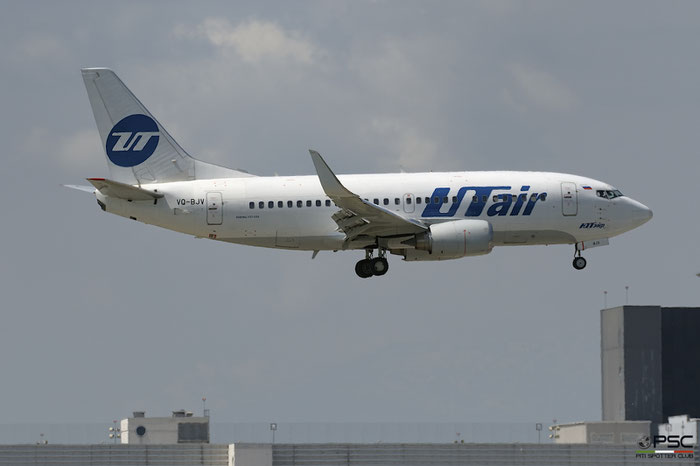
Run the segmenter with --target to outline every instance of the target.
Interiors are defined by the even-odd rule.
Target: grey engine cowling
[[[438,223],[431,225],[429,231],[415,235],[416,236],[402,243],[415,248],[415,249],[404,249],[404,259],[408,261],[423,261],[456,259],[461,257],[487,254],[492,251],[493,230],[491,224],[484,220],[470,219]]]

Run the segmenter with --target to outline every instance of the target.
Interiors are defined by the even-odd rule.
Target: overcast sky
[[[162,416],[177,408],[199,410],[204,395],[216,421],[496,421],[545,422],[601,419],[599,312],[607,289],[609,306],[623,304],[628,285],[631,304],[700,305],[700,220],[696,191],[700,159],[700,4],[696,2],[502,1],[460,2],[176,2],[7,2],[0,17],[0,140],[3,146],[0,192],[3,208],[0,277],[0,422],[104,421],[128,416],[135,409]],[[307,149],[318,149],[337,173],[506,169],[559,171],[603,179],[654,210],[653,221],[585,254],[589,265],[583,272],[572,269],[573,246],[496,248],[490,255],[440,263],[405,263],[392,255],[388,276],[362,281],[353,271],[360,252],[322,253],[312,262],[311,253],[268,250],[197,239],[103,213],[91,195],[62,188],[61,184],[85,184],[84,177],[107,175],[106,162],[79,70],[86,66],[110,66],[180,143],[195,157],[262,175],[315,173]]]

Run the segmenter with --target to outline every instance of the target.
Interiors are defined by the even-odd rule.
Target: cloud
[[[18,55],[25,59],[36,60],[65,60],[69,53],[68,49],[64,43],[56,37],[48,36],[40,36],[30,37],[22,41],[17,48]]]
[[[377,117],[372,119],[370,124],[372,131],[382,137],[386,142],[390,150],[394,153],[396,161],[401,168],[409,171],[416,170],[421,170],[433,164],[437,158],[438,152],[437,144],[431,139],[422,134],[409,123],[397,118],[387,117]]]
[[[297,31],[287,31],[274,22],[253,20],[244,21],[234,27],[225,18],[207,18],[192,31],[188,31],[186,27],[180,26],[175,31],[178,36],[203,37],[224,53],[232,52],[239,56],[243,61],[250,63],[260,63],[264,61],[291,61],[306,64],[314,63],[320,52],[319,48]]]
[[[33,128],[25,139],[24,144],[25,151],[45,157],[47,153],[47,148],[56,148],[51,153],[56,154],[58,164],[69,169],[76,168],[82,170],[96,166],[103,160],[104,154],[98,132],[94,130],[83,129],[62,137],[57,136],[45,128]]]
[[[509,69],[515,82],[517,93],[530,103],[542,109],[554,111],[566,111],[571,109],[577,104],[577,97],[566,85],[557,78],[548,72],[536,69],[530,66],[519,64],[512,64]],[[522,106],[514,100],[515,98],[510,91],[505,90],[503,95],[507,102],[517,107]]]
[[[375,42],[363,41],[359,46],[354,46],[347,64],[348,71],[359,81],[378,94],[376,98],[381,102],[403,103],[409,105],[415,105],[423,111],[428,107],[435,108],[444,97],[446,84],[452,75],[445,71],[448,67],[449,47],[442,41],[430,37],[422,38],[393,38]]]
[[[99,135],[96,130],[80,130],[62,139],[59,144],[59,154],[65,164],[69,165],[82,167],[89,166],[91,162],[104,156],[104,152],[101,149],[101,144]]]

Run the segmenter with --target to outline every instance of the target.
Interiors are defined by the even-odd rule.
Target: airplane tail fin
[[[106,155],[111,179],[126,184],[141,184],[176,181],[253,176],[245,172],[226,168],[196,160],[183,149],[124,84],[112,70],[105,68],[86,68],[81,70],[84,82]]]

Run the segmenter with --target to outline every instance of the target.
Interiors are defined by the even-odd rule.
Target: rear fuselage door
[[[578,206],[576,184],[572,182],[561,182],[562,204],[562,212],[564,216],[576,216],[578,211]]]
[[[219,192],[209,192],[206,194],[207,216],[207,225],[221,225],[223,216],[222,201],[222,194]]]

